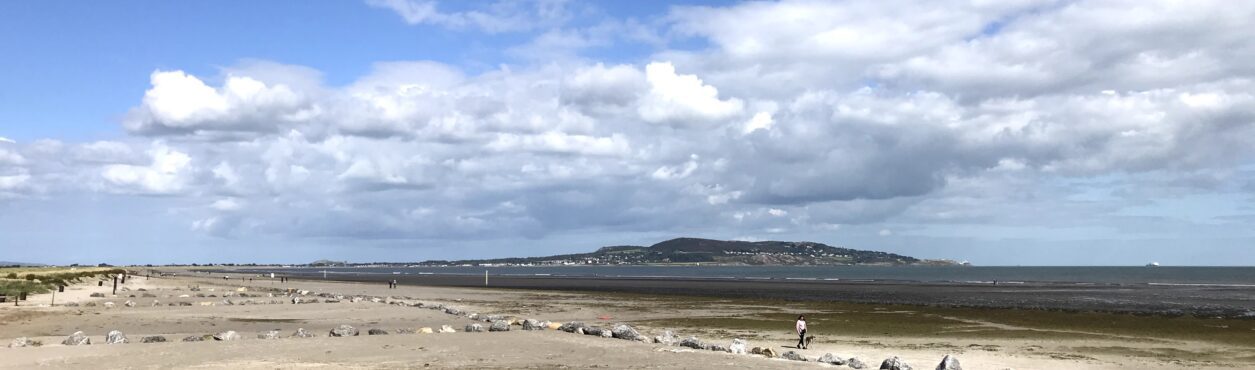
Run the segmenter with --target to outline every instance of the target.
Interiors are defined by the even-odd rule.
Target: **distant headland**
[[[686,237],[668,240],[649,246],[607,246],[590,253],[567,254],[550,256],[463,260],[431,260],[418,263],[424,266],[544,265],[633,265],[658,264],[779,265],[958,265],[962,263],[949,260],[927,260],[885,252],[836,247],[814,242],[762,241],[733,241],[691,238]]]

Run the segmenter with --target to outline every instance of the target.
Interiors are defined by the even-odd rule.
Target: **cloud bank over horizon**
[[[368,1],[363,4],[410,26],[522,39],[503,63],[483,68],[430,60],[379,60],[360,75],[330,83],[325,70],[247,55],[213,73],[190,72],[203,66],[154,67],[145,90],[115,116],[119,135],[106,140],[0,140],[0,224],[12,243],[49,248],[13,253],[20,257],[55,262],[109,255],[76,249],[83,238],[52,237],[28,229],[68,227],[67,234],[99,219],[74,217],[60,225],[58,213],[84,213],[84,203],[124,210],[135,219],[108,221],[113,232],[156,235],[104,240],[145,245],[126,258],[137,262],[191,261],[207,252],[162,252],[171,244],[222,247],[226,258],[297,262],[329,256],[362,261],[544,254],[682,236],[774,240],[804,240],[991,264],[1122,264],[1164,259],[1183,264],[1255,264],[1249,251],[1255,230],[1255,43],[1250,40],[1255,4],[1242,2],[1078,1],[957,2],[825,1],[748,2],[713,6],[674,6],[657,15],[627,18],[558,1],[504,2],[467,10],[442,10],[440,3],[409,0]],[[630,46],[646,50],[630,57],[605,57],[603,50]],[[600,15],[596,24],[574,24],[591,13]]]

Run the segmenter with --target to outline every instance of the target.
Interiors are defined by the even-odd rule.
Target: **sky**
[[[324,258],[359,262],[528,256],[589,251],[604,245],[648,245],[674,237],[804,241],[993,265],[1255,265],[1255,63],[1255,2],[1215,1],[649,1],[279,1],[56,1],[0,2],[0,260],[45,263],[302,263]]]

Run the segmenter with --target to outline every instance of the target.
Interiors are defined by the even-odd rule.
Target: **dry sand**
[[[396,290],[377,284],[296,281],[283,284],[267,279],[227,281],[203,275],[169,278],[133,278],[124,285],[130,290],[105,298],[89,298],[92,292],[110,293],[110,286],[79,284],[56,296],[57,307],[38,307],[51,301],[51,294],[33,296],[20,307],[0,306],[0,342],[26,336],[44,342],[42,347],[0,348],[0,368],[246,368],[795,368],[822,368],[835,366],[715,352],[550,331],[513,331],[498,333],[462,333],[462,327],[475,321],[435,310],[371,302],[294,304],[286,297],[266,297],[261,288],[288,288],[349,295],[412,297],[408,302],[440,303],[472,312],[495,313],[560,322],[579,320],[605,327],[617,322],[641,323],[637,328],[651,337],[666,328],[649,325],[685,316],[728,317],[780,307],[758,307],[729,300],[687,308],[674,303],[677,298],[580,293],[402,286]],[[813,359],[829,352],[846,357],[858,357],[874,369],[888,356],[899,356],[918,369],[932,369],[945,354],[956,354],[967,369],[1176,369],[1187,363],[1189,368],[1250,368],[1240,354],[1250,348],[1219,348],[1237,353],[1232,361],[1190,362],[1186,359],[1144,355],[1164,342],[1105,336],[1088,339],[953,339],[826,335],[808,350],[798,351]],[[734,337],[748,338],[750,347],[761,346],[784,352],[795,340],[787,330],[793,323],[783,322],[779,331],[753,332],[710,325],[677,329],[677,336],[695,335],[707,342],[728,345]],[[179,342],[186,336],[218,333],[233,329],[244,338],[237,341]],[[234,302],[249,300],[278,304],[224,305],[222,294],[249,286],[249,298],[227,297]],[[447,334],[395,334],[397,329],[437,328],[450,324],[460,332]],[[61,346],[64,337],[80,329],[92,338],[93,346]],[[345,323],[362,330],[361,337],[328,338],[328,330]],[[105,345],[104,334],[117,329],[129,336],[130,344]],[[1173,341],[1173,348],[1203,350],[1215,344]],[[148,344],[137,343],[145,335],[163,335],[172,342]],[[1096,354],[1074,348],[1129,348],[1127,355],[1103,350]],[[299,327],[320,335],[316,338],[288,338]],[[267,340],[256,337],[274,328],[282,332],[284,339]],[[367,329],[386,329],[391,335],[367,336]],[[96,303],[95,307],[65,307],[67,303]],[[815,327],[821,333],[840,332],[834,328]],[[194,306],[167,306],[173,302],[191,302]],[[115,302],[113,309],[101,306],[102,302]],[[135,301],[136,307],[124,307],[126,300]],[[998,324],[975,322],[974,326]]]

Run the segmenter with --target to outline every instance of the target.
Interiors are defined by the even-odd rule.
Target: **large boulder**
[[[617,324],[612,330],[612,336],[615,338],[634,341],[643,339],[643,337],[637,330],[630,326],[625,324]]]
[[[866,368],[866,364],[864,362],[857,358],[850,358],[847,360],[847,364],[850,368],[857,369],[862,369]]]
[[[307,338],[316,337],[316,334],[307,330],[303,328],[298,328],[291,337],[296,338]]]
[[[66,338],[61,344],[69,346],[84,345],[90,345],[91,343],[90,338],[85,335],[82,331],[77,331]]]
[[[163,336],[157,335],[152,336],[145,336],[140,338],[140,343],[160,343],[167,342],[167,338]]]
[[[456,331],[452,326],[446,325],[442,325],[439,331],[439,333],[455,333]]]
[[[759,347],[753,347],[750,352],[751,354],[760,355],[770,358],[774,358],[778,356],[773,349],[769,348]]]
[[[598,336],[602,336],[602,332],[606,329],[599,327],[590,326],[582,328],[582,333],[585,335]]]
[[[576,321],[571,322],[561,325],[558,329],[565,332],[572,333],[576,332],[576,330],[587,327],[586,323]]]
[[[213,335],[213,339],[220,341],[229,341],[238,340],[242,338],[237,332],[233,331],[225,331]]]
[[[489,329],[490,332],[502,332],[510,330],[510,325],[508,321],[503,320],[499,320],[491,323]]]
[[[709,346],[701,341],[695,337],[688,337],[678,342],[678,346],[684,347],[702,350],[708,350]]]
[[[816,361],[824,363],[835,365],[845,365],[848,361],[841,356],[830,353],[826,353]]]
[[[465,314],[465,312],[461,310],[456,308],[448,307],[449,308],[445,308],[444,312],[447,314],[453,315],[460,316]]]
[[[666,330],[660,335],[654,337],[654,343],[670,346],[676,345],[679,341],[672,331]]]
[[[124,344],[129,342],[128,338],[121,332],[117,330],[113,330],[107,333],[105,341],[106,344]]]
[[[360,331],[352,326],[346,324],[342,324],[335,328],[330,331],[329,336],[333,337],[337,337],[358,336]]]
[[[736,354],[746,354],[748,351],[747,346],[748,346],[746,341],[739,338],[734,339],[729,347],[729,352]]]
[[[280,339],[282,336],[280,330],[274,329],[264,333],[258,334],[258,339]]]
[[[963,370],[957,358],[951,355],[947,354],[942,360],[940,364],[936,368],[936,370]]]
[[[373,328],[368,330],[368,335],[388,335],[388,333],[386,330],[375,328]]]
[[[731,352],[728,348],[721,345],[715,344],[709,344],[708,346],[709,350],[717,352]]]
[[[473,324],[469,324],[464,327],[464,332],[484,332],[485,330],[483,326],[481,324],[477,323],[471,323]]]
[[[522,330],[528,331],[543,330],[546,328],[540,321],[532,319],[525,319],[522,324]]]
[[[42,345],[40,341],[33,340],[27,337],[20,337],[15,339],[9,344],[8,348],[33,347],[37,347]]]
[[[798,361],[809,361],[805,356],[794,351],[787,351],[779,356],[780,358],[789,360]]]
[[[912,370],[912,367],[896,356],[888,358],[883,361],[879,369],[882,370]]]

